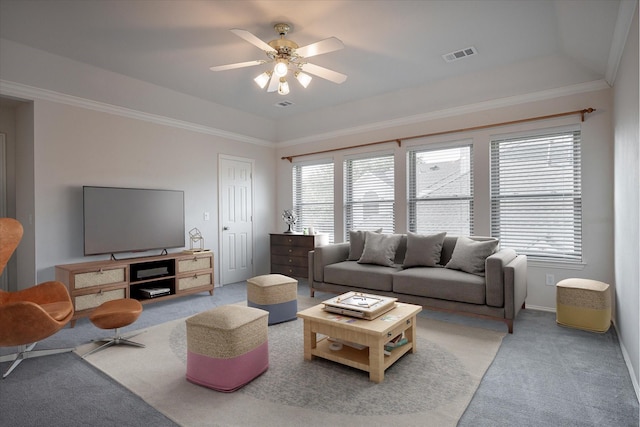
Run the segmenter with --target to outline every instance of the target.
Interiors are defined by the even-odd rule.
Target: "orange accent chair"
[[[18,347],[18,352],[0,357],[0,362],[14,362],[1,378],[5,378],[25,359],[73,351],[73,348],[42,350],[32,351],[37,342],[52,335],[64,327],[71,319],[74,313],[73,305],[67,289],[65,285],[56,281],[49,281],[33,287],[14,292],[7,292],[0,289],[0,347]],[[17,247],[23,235],[23,227],[17,220],[10,218],[0,218],[0,275],[4,270],[5,266]]]

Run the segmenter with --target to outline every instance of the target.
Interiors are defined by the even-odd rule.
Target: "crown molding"
[[[276,144],[278,148],[292,146],[358,134],[367,132],[378,131],[389,128],[414,124],[437,119],[459,116],[465,114],[512,106],[538,101],[551,99],[611,88],[605,80],[597,80],[568,86],[497,99],[425,113],[358,126],[325,133],[312,135],[300,138],[280,142]]]
[[[313,135],[277,143],[194,123],[91,100],[5,80],[0,79],[0,95],[9,96],[32,101],[39,99],[112,114],[210,135],[251,144],[270,147],[287,147],[368,132],[444,118],[549,99],[611,88],[605,80],[598,80],[569,86],[508,97],[399,118]]]
[[[618,14],[615,27],[606,70],[605,79],[611,87],[614,85],[618,69],[629,34],[630,28],[634,17],[634,13],[637,6],[638,0],[622,0],[619,6]]]
[[[274,147],[274,143],[263,139],[255,138],[233,132],[229,132],[208,126],[149,113],[70,95],[58,92],[0,79],[0,95],[19,98],[27,101],[44,100],[116,115],[191,131],[255,145]]]

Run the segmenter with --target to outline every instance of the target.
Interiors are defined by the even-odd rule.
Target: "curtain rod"
[[[479,130],[494,127],[523,123],[533,121],[542,120],[566,116],[580,114],[582,123],[584,122],[586,114],[596,111],[593,107],[585,109],[549,115],[515,120],[504,122],[450,130],[431,133],[401,138],[392,139],[381,141],[345,147],[324,150],[302,154],[281,157],[282,160],[287,160],[291,163],[294,158],[343,150],[363,147],[387,143],[396,142],[401,147],[401,142],[414,139],[436,136],[447,134]]]

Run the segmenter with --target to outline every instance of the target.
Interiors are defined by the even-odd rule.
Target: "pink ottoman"
[[[223,392],[233,392],[248,383],[268,369],[268,312],[260,309],[237,305],[226,305],[192,316],[186,320],[187,352],[187,368],[186,377],[188,381]]]

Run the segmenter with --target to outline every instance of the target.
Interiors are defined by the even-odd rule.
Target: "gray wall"
[[[636,392],[640,396],[639,384],[640,380],[640,243],[640,191],[639,90],[639,41],[638,6],[634,18],[619,67],[614,87],[614,136],[615,152],[614,159],[615,181],[615,271],[617,287],[616,301],[618,308],[616,318],[617,326],[625,359],[630,367]]]
[[[273,149],[225,139],[207,134],[49,101],[35,99],[34,118],[34,174],[35,202],[33,210],[19,216],[26,218],[33,214],[35,233],[37,281],[49,280],[54,278],[54,265],[106,258],[106,256],[83,257],[82,206],[82,185],[172,189],[185,191],[185,241],[189,241],[187,231],[194,227],[199,228],[218,260],[218,154],[226,154],[255,160],[255,203],[258,214],[254,216],[257,246],[255,263],[257,272],[266,273],[268,268],[267,235],[260,230],[268,229],[272,219],[272,202],[275,198]],[[203,219],[203,212],[211,212],[209,222]],[[219,283],[219,269],[215,268],[216,283]]]

